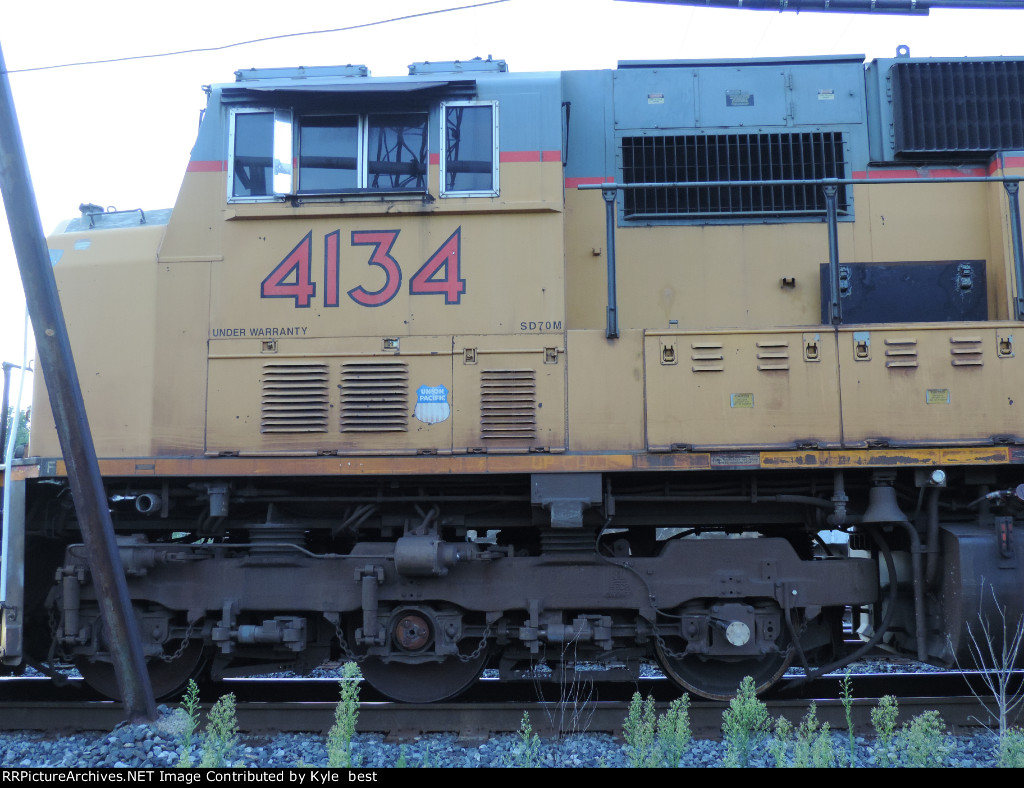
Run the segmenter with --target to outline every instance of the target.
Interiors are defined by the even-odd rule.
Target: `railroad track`
[[[628,702],[601,701],[565,708],[557,704],[511,702],[498,703],[463,703],[420,705],[389,703],[361,703],[358,724],[359,732],[384,734],[392,741],[404,741],[423,734],[454,733],[463,739],[474,740],[519,730],[523,713],[528,711],[534,730],[545,738],[579,732],[621,734],[623,721],[628,713]],[[80,703],[38,701],[24,702],[0,702],[0,730],[37,730],[58,732],[111,731],[125,718],[122,704],[99,700]],[[288,732],[326,732],[334,722],[335,704],[326,702],[241,702],[235,707],[240,731],[252,735]],[[952,732],[979,727],[983,711],[978,698],[961,696],[952,698],[915,697],[899,699],[901,718],[937,709]],[[717,739],[721,734],[722,714],[727,704],[718,702],[692,702],[689,712],[694,737]],[[816,700],[818,719],[836,729],[846,729],[845,712],[839,700]],[[807,712],[808,700],[770,700],[767,705],[772,717],[785,716],[795,723]],[[855,731],[860,734],[871,734],[870,712],[877,704],[877,699],[855,699],[852,710]]]
[[[427,705],[401,704],[375,699],[368,687],[361,695],[359,731],[382,733],[397,741],[421,734],[448,732],[470,739],[518,731],[524,712],[528,712],[535,731],[547,737],[578,731],[620,734],[633,691],[652,696],[663,707],[679,692],[665,679],[643,679],[637,685],[615,684],[573,688],[563,704],[558,686],[542,683],[513,685],[482,681],[459,702]],[[248,733],[327,731],[333,723],[338,686],[335,679],[249,680],[226,681],[203,689],[201,697],[211,700],[229,692],[236,694],[239,729]],[[76,681],[63,688],[46,679],[17,678],[0,681],[0,730],[110,731],[125,719],[120,703],[91,699],[91,691]],[[853,675],[853,726],[860,733],[871,733],[870,714],[880,696],[890,694],[900,697],[901,718],[908,718],[926,710],[937,710],[952,730],[977,727],[985,716],[978,698],[969,693],[965,674],[949,673],[890,673]],[[784,686],[766,699],[770,714],[798,722],[814,699],[820,720],[845,730],[845,715],[839,695],[839,677],[830,676],[799,687]],[[718,738],[725,703],[691,699],[690,716],[695,737]],[[987,694],[978,676],[966,675],[978,696]]]

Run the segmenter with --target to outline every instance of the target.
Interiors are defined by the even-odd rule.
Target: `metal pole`
[[[126,711],[130,720],[156,719],[156,708],[136,621],[134,617],[86,413],[25,156],[5,63],[0,49],[0,185],[36,341],[38,355],[46,380],[48,395],[97,594],[105,632]]]
[[[3,382],[2,405],[0,408],[0,454],[6,450],[7,440],[7,413],[9,405],[9,394],[10,374],[11,368],[21,368],[10,362],[3,362],[2,367],[4,382]],[[12,421],[12,428],[16,431],[18,426],[17,419],[18,414],[14,414],[15,418]]]
[[[837,198],[838,186],[833,184],[823,186],[826,200],[828,231],[831,313],[831,321],[835,326],[842,322],[840,294],[839,271],[838,234],[838,202]]]
[[[616,216],[615,201],[617,193],[617,188],[602,188],[602,195],[606,203],[607,289],[607,315],[606,338],[618,338],[616,265],[615,252],[615,226]]]
[[[1014,303],[1014,312],[1016,321],[1024,319],[1024,244],[1022,244],[1022,235],[1019,198],[1019,182],[1005,182],[1004,187],[1008,195],[1011,241],[1014,264],[1016,297]]]

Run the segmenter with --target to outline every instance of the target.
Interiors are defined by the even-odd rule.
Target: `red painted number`
[[[466,292],[466,281],[460,278],[460,260],[461,228],[458,228],[413,276],[410,282],[410,294],[444,294],[446,304],[459,304],[462,293]],[[439,278],[438,274],[443,269],[444,273],[443,278]]]
[[[390,301],[399,291],[402,277],[401,270],[396,260],[390,255],[390,251],[398,235],[398,231],[382,231],[378,232],[352,232],[352,246],[373,245],[374,249],[367,264],[380,266],[385,271],[385,282],[379,290],[372,292],[368,291],[361,286],[348,291],[348,295],[360,305],[373,307],[380,306]]]
[[[339,307],[339,279],[340,257],[339,245],[340,231],[335,231],[325,235],[324,278],[325,287],[323,299],[325,307]]]
[[[461,277],[461,226],[449,237],[412,276],[409,287],[409,295],[444,295],[446,304],[459,304],[462,294],[466,292],[466,280]],[[355,231],[351,233],[351,246],[373,246],[366,265],[381,267],[385,277],[379,290],[371,291],[360,285],[347,291],[349,297],[361,306],[376,307],[389,303],[400,292],[403,276],[401,266],[391,253],[399,234],[398,230],[382,231]],[[312,231],[271,271],[261,284],[261,298],[293,298],[297,308],[309,308],[318,288],[312,280]],[[341,267],[340,232],[336,230],[324,235],[324,258],[323,307],[340,307]]]
[[[274,269],[261,283],[261,298],[294,298],[296,308],[308,308],[312,298],[316,291],[316,285],[311,280],[311,257],[312,233],[308,233],[303,239]],[[294,276],[293,282],[288,280]]]

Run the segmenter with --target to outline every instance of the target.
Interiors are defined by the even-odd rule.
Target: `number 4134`
[[[443,295],[446,304],[459,304],[467,284],[460,274],[461,227],[458,227],[412,276],[409,282],[409,295]],[[384,273],[384,283],[379,289],[371,291],[360,285],[348,290],[346,295],[359,305],[370,307],[381,306],[391,301],[400,291],[403,278],[401,266],[391,253],[400,231],[396,230],[352,231],[351,247],[370,247],[367,265],[380,267]],[[312,274],[312,230],[285,256],[261,283],[261,298],[293,298],[296,308],[309,308],[318,289]],[[340,299],[341,265],[340,230],[324,235],[323,307],[339,307]]]

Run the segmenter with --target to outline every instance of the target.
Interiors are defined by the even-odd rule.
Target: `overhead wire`
[[[6,70],[0,73],[16,74],[85,66],[98,65],[220,51],[254,44],[291,38],[351,31],[419,18],[478,8],[507,2],[511,0],[486,0],[473,4],[426,11],[380,20],[336,28],[280,34],[215,46],[201,47],[164,52],[48,65]]]

